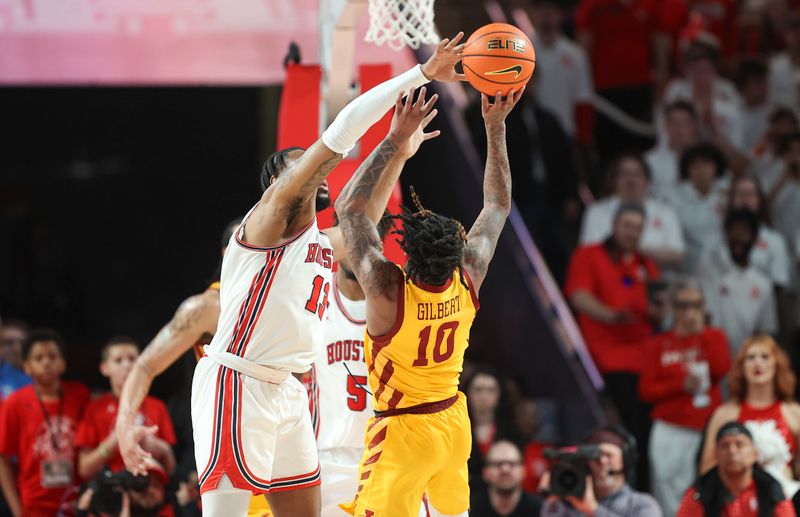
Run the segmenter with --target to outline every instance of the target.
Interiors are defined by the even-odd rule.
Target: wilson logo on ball
[[[493,39],[488,41],[487,50],[498,50],[505,49],[510,50],[521,53],[525,53],[526,45],[524,41],[517,39]]]
[[[523,72],[523,67],[520,65],[516,65],[500,70],[485,72],[484,75],[501,75],[515,73],[514,80]]]

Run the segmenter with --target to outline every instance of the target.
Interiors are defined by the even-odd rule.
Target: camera
[[[559,449],[545,449],[545,457],[553,461],[553,465],[550,471],[550,493],[561,497],[572,496],[582,500],[586,489],[586,479],[591,473],[589,461],[599,459],[601,455],[599,445],[580,445]]]
[[[140,492],[147,489],[149,481],[149,476],[136,476],[125,470],[118,472],[113,472],[106,469],[89,483],[88,488],[94,490],[90,507],[90,511],[97,514],[104,513],[114,515],[120,514],[122,507],[122,491],[133,491]]]

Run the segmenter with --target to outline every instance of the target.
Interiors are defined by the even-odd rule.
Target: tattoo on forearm
[[[355,198],[363,197],[365,201],[371,196],[376,185],[386,169],[387,164],[396,153],[396,148],[388,139],[384,139],[384,141],[372,152],[364,163],[356,171],[352,180],[352,184],[346,195],[346,200],[350,201]]]
[[[345,188],[341,202],[345,208],[339,215],[343,239],[346,245],[351,266],[366,293],[374,295],[386,293],[387,285],[391,283],[387,276],[380,267],[383,261],[382,255],[382,245],[377,229],[364,210],[376,186],[387,169],[387,165],[396,153],[396,147],[386,138],[358,169]],[[354,205],[359,205],[359,209],[353,210]]]

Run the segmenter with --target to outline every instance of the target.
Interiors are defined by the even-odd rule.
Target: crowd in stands
[[[470,397],[476,447],[472,473],[476,493],[494,503],[475,515],[530,515],[510,508],[507,485],[516,478],[519,490],[538,495],[545,515],[794,515],[799,502],[797,448],[800,429],[795,399],[800,343],[800,122],[800,2],[785,0],[530,0],[525,10],[535,28],[533,40],[537,55],[535,84],[509,119],[509,151],[517,206],[575,314],[586,346],[605,383],[604,396],[630,440],[606,437],[604,444],[618,441],[618,449],[591,460],[592,480],[584,498],[554,498],[546,480],[554,461],[543,454],[548,446],[510,423],[516,410],[497,406],[495,424],[489,425],[488,399],[478,394],[491,385],[497,389],[505,383],[481,373],[468,385],[478,397]],[[624,454],[627,465],[608,467],[633,442],[637,454]],[[644,495],[631,500],[634,488],[653,495],[658,511]],[[622,469],[626,478],[609,476]],[[521,497],[519,507],[531,505]]]

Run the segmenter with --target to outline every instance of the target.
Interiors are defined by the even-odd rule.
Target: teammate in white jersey
[[[428,62],[372,89],[349,104],[319,139],[306,151],[295,150],[278,152],[266,162],[264,183],[269,187],[234,235],[223,261],[220,294],[221,311],[217,332],[195,371],[192,394],[192,413],[196,459],[200,480],[204,516],[245,515],[251,493],[265,493],[274,514],[279,517],[317,517],[320,511],[319,468],[315,439],[307,411],[308,399],[304,388],[295,377],[309,370],[318,347],[322,345],[333,261],[345,251],[337,228],[323,234],[316,227],[314,198],[326,177],[369,127],[381,118],[403,91],[417,88],[432,79],[449,80],[463,79],[453,70],[460,57],[462,32],[451,41],[444,40]],[[393,120],[389,139],[396,147],[405,142],[432,118],[431,108],[436,96],[426,102],[423,89],[417,102]],[[367,209],[376,223],[385,208],[385,204]]]

